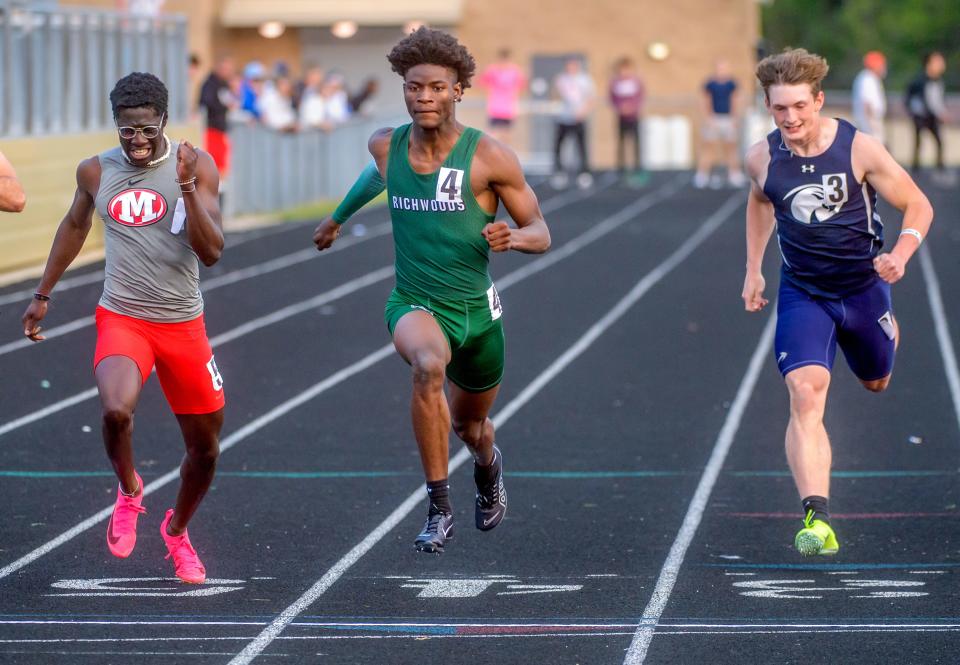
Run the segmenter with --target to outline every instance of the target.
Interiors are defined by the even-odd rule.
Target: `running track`
[[[103,533],[116,487],[102,448],[90,364],[95,336],[89,318],[99,297],[98,265],[70,272],[54,296],[47,343],[22,344],[19,320],[32,282],[0,288],[0,503],[0,662],[33,663],[548,663],[954,663],[960,650],[960,487],[960,385],[954,353],[960,322],[960,236],[955,215],[960,194],[925,186],[939,215],[927,245],[893,293],[904,337],[890,391],[877,397],[861,389],[839,358],[826,420],[835,446],[832,507],[842,550],[835,559],[802,560],[792,549],[798,504],[781,449],[788,402],[770,352],[771,317],[741,311],[744,193],[690,189],[687,174],[662,173],[639,191],[602,176],[591,192],[538,190],[554,238],[547,256],[496,255],[490,264],[505,306],[507,372],[495,414],[511,506],[504,524],[486,535],[473,529],[471,468],[458,442],[452,446],[452,497],[457,515],[456,536],[442,556],[415,554],[411,543],[423,520],[422,476],[408,419],[409,371],[389,347],[381,310],[391,287],[392,246],[383,210],[363,212],[331,253],[311,249],[312,222],[230,236],[222,262],[203,273],[208,328],[226,384],[228,403],[218,478],[190,528],[211,579],[199,588],[176,583],[156,529],[176,490],[181,437],[153,377],[137,411],[135,439],[139,468],[148,490],[136,552],[124,561],[108,555]],[[765,271],[771,301],[776,289],[777,255],[771,244]],[[900,219],[886,210],[888,234],[894,238]]]

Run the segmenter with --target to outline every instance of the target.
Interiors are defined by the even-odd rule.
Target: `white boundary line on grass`
[[[647,274],[601,318],[592,325],[585,333],[492,418],[495,427],[500,428],[516,413],[587,349],[625,314],[654,286],[704,242],[742,203],[742,196],[738,194],[731,197],[702,225],[667,258]],[[351,567],[391,531],[417,506],[424,502],[423,488],[418,487],[384,520],[335,564],[298,599],[287,608],[231,661],[229,665],[246,665],[263,652],[297,616],[301,614],[332,586]],[[464,447],[448,462],[450,475],[471,457],[469,450]]]

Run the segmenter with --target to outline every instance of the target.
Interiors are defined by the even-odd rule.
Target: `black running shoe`
[[[498,448],[494,446],[494,458],[492,464],[492,479],[486,480],[491,474],[490,470],[481,473],[475,463],[474,477],[477,487],[475,517],[476,528],[485,531],[493,529],[503,520],[507,507],[507,496],[505,491],[503,479],[502,456]]]
[[[431,513],[424,525],[423,529],[416,539],[414,544],[417,551],[431,553],[442,553],[447,540],[452,538],[453,515],[445,513]]]

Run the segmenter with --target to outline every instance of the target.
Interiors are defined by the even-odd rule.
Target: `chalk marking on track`
[[[957,360],[949,330],[941,293],[940,285],[929,250],[926,246],[921,246],[919,252],[920,263],[925,282],[928,299],[935,325],[935,330],[957,422],[960,428],[960,374],[957,367]]]
[[[772,314],[768,320],[725,420],[676,538],[663,565],[654,590],[624,660],[624,665],[638,665],[643,662],[657,626],[677,579],[683,560],[701,521],[711,493],[730,449],[772,343],[775,330],[776,315]]]
[[[646,275],[600,319],[595,323],[573,344],[491,419],[498,429],[572,362],[581,355],[608,329],[630,310],[635,303],[706,240],[742,203],[742,195],[733,195],[671,254]],[[229,665],[245,665],[257,657],[298,616],[322,595],[350,568],[406,517],[423,499],[423,489],[417,488],[392,513],[334,565],[298,599],[283,611],[256,639],[251,642],[231,661]],[[464,446],[449,461],[450,475],[472,456]]]
[[[284,402],[241,428],[220,442],[221,452],[225,451],[248,436],[302,404],[393,354],[393,343],[389,343],[360,360],[336,372],[307,390]],[[105,508],[20,558],[0,569],[0,580],[17,571],[89,529],[110,516],[113,505]],[[681,186],[682,180],[678,178],[627,206],[635,215],[651,207]],[[614,229],[608,226],[602,231],[596,228],[570,241],[558,249],[562,250],[570,245],[577,245],[582,249]],[[143,492],[145,496],[163,487],[179,477],[179,468],[175,468],[143,487]],[[501,291],[517,282],[512,278],[516,271],[505,276],[503,280],[509,284],[500,287]],[[686,241],[685,246],[695,238],[703,236],[705,225]],[[527,277],[539,271],[531,270],[529,265],[522,269]],[[96,387],[84,393],[92,397],[97,394]],[[535,264],[544,261],[544,257],[531,262]],[[10,430],[2,426],[0,434]],[[74,403],[83,400],[73,396]],[[52,413],[50,406],[45,411]],[[544,263],[544,267],[548,266],[552,263]]]

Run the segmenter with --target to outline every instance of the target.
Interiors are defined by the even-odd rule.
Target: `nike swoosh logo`
[[[499,517],[501,513],[498,510],[498,512],[494,514],[491,518],[483,520],[483,526],[487,526]]]
[[[450,532],[452,529],[452,525],[444,529],[444,537],[448,537]]]
[[[133,186],[145,180],[145,176],[144,178],[134,179],[132,179],[128,180],[128,186]]]
[[[120,538],[115,536],[113,532],[113,515],[111,515],[108,525],[108,540],[111,545],[115,545],[119,542]]]

